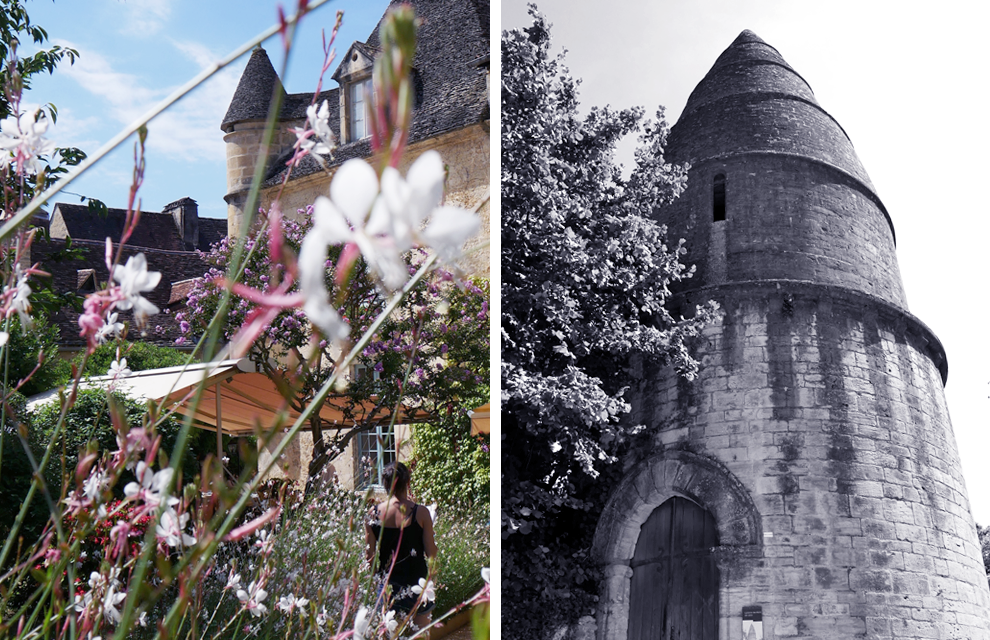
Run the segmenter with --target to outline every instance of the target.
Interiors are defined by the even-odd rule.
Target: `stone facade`
[[[689,314],[696,304],[715,299],[723,309],[721,319],[706,329],[695,345],[702,370],[691,382],[670,371],[639,366],[639,385],[632,390],[633,420],[654,433],[652,449],[637,454],[602,514],[594,549],[606,568],[597,620],[598,639],[626,639],[629,617],[631,562],[644,521],[665,501],[676,496],[693,501],[714,515],[720,545],[711,550],[719,569],[719,639],[741,640],[743,607],[762,607],[764,638],[990,638],[990,595],[943,392],[948,367],[940,342],[926,326],[908,312],[895,257],[892,223],[842,129],[817,103],[806,82],[774,50],[750,32],[743,32],[698,86],[669,138],[668,161],[691,161],[687,192],[672,206],[658,214],[672,238],[686,238],[686,263],[699,265],[695,277],[681,286],[671,302],[676,311]],[[724,176],[725,220],[716,221],[712,213],[714,176]]]
[[[418,32],[417,51],[413,66],[413,83],[416,91],[409,142],[399,169],[402,173],[427,150],[438,150],[448,170],[444,203],[478,211],[483,223],[480,232],[466,243],[463,266],[468,273],[487,277],[490,269],[488,242],[490,231],[489,183],[490,179],[490,135],[487,63],[489,52],[489,3],[485,0],[415,0],[411,3],[422,22]],[[332,76],[341,86],[316,95],[316,104],[328,104],[329,124],[341,143],[322,165],[308,156],[299,164],[283,187],[286,165],[297,137],[289,129],[305,125],[306,109],[314,100],[313,94],[286,94],[266,52],[259,46],[252,53],[221,126],[227,151],[228,231],[231,237],[243,232],[244,208],[258,161],[271,97],[280,92],[283,101],[272,145],[264,160],[265,169],[257,206],[267,209],[278,196],[284,215],[297,218],[319,196],[327,196],[332,175],[343,162],[353,158],[371,158],[369,139],[352,140],[348,119],[349,82],[366,79],[380,44],[377,27],[365,42],[353,42]],[[313,448],[312,435],[306,433],[285,452],[274,475],[306,483]],[[353,487],[359,464],[354,445],[333,461],[334,471],[345,486]],[[409,444],[409,428],[400,425],[396,434],[397,442]],[[408,447],[399,446],[399,458],[408,456]],[[261,451],[261,463],[268,461],[269,451]]]

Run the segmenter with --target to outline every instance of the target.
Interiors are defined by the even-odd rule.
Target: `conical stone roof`
[[[271,62],[264,49],[258,45],[253,51],[236,89],[232,100],[221,125],[222,131],[229,131],[236,122],[248,120],[263,120],[267,118],[271,99],[276,88],[284,94],[284,90]]]
[[[696,165],[709,159],[754,152],[792,154],[828,164],[853,177],[876,195],[871,182],[844,130],[818,103],[809,85],[783,58],[776,49],[767,44],[751,31],[745,29],[716,61],[712,68],[691,94],[679,120],[671,131],[667,152],[669,160]]]

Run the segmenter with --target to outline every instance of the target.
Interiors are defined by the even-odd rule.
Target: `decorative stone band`
[[[943,386],[947,380],[948,370],[946,354],[941,342],[930,328],[906,309],[896,306],[877,296],[840,286],[823,284],[800,280],[777,280],[740,281],[684,291],[672,296],[669,306],[673,317],[693,315],[696,306],[714,299],[724,306],[731,301],[776,298],[779,304],[794,309],[804,305],[822,306],[827,305],[831,313],[845,313],[852,317],[874,317],[880,327],[891,332],[898,341],[908,344],[931,359],[941,375]]]
[[[720,163],[733,158],[758,157],[769,157],[794,158],[810,164],[823,167],[837,175],[839,182],[847,184],[875,204],[884,216],[890,229],[892,239],[896,247],[896,234],[892,220],[885,206],[870,184],[865,182],[854,174],[831,162],[804,154],[770,150],[750,150],[714,155],[690,162],[691,169],[696,170],[710,163]]]

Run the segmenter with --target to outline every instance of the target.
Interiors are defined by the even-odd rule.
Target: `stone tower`
[[[708,300],[717,300],[725,315],[698,340],[700,375],[689,382],[666,370],[643,371],[643,382],[633,394],[634,420],[655,432],[652,449],[638,456],[607,505],[597,530],[595,548],[606,569],[597,622],[599,638],[989,638],[990,594],[943,393],[948,368],[942,346],[931,330],[909,313],[897,265],[893,224],[842,127],[819,106],[807,82],[754,33],[743,31],[695,89],[669,137],[668,161],[691,163],[687,192],[660,216],[671,238],[686,238],[686,263],[698,265],[696,275],[677,291],[672,304],[683,313]]]
[[[233,237],[238,235],[244,206],[248,195],[262,143],[270,103],[277,91],[285,100],[286,95],[280,80],[264,49],[258,45],[252,52],[221,125],[226,145],[227,165],[227,194],[224,198],[228,205],[228,234]],[[277,127],[267,160],[272,161],[295,141],[295,136],[289,132],[287,126]]]

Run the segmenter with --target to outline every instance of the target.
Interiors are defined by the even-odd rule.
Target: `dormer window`
[[[372,107],[372,74],[375,56],[379,53],[379,49],[360,42],[354,42],[331,77],[339,83],[340,117],[341,132],[340,139],[346,143],[351,143],[366,139],[372,135],[369,115]]]
[[[348,84],[347,109],[349,128],[347,142],[354,142],[370,136],[370,124],[368,116],[370,105],[370,98],[372,94],[372,85],[371,78],[367,78]]]
[[[77,269],[77,291],[84,293],[91,293],[97,290],[96,274],[95,269]]]

